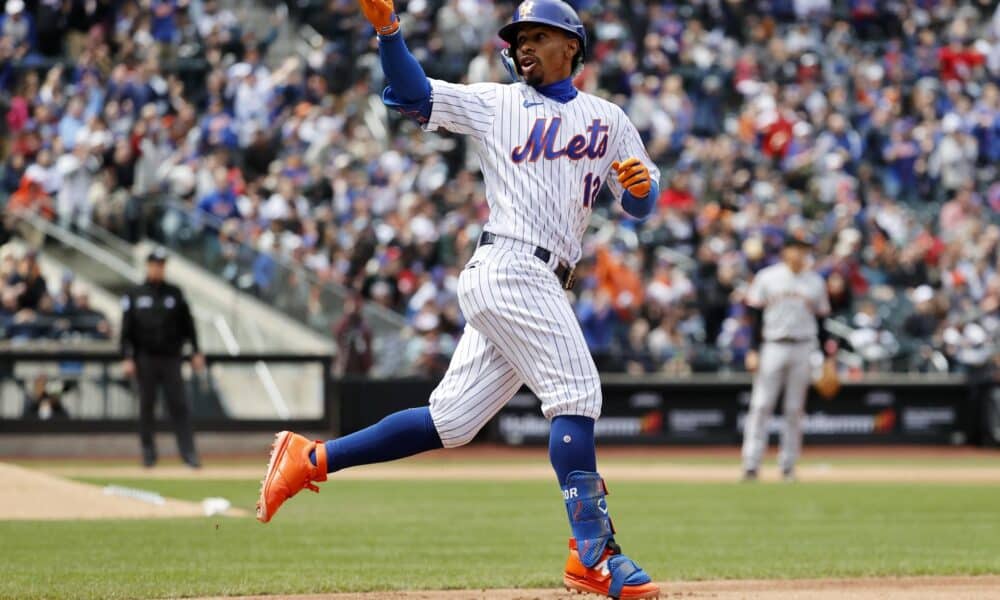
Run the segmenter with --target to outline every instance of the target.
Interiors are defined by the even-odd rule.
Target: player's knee
[[[543,402],[543,414],[548,420],[560,416],[582,416],[591,418],[596,420],[600,417],[602,406],[602,395],[599,386],[589,392],[572,398],[559,401],[549,404]]]
[[[442,441],[442,445],[446,448],[456,448],[470,443],[478,433],[480,426],[466,431],[452,432],[444,434],[439,431],[439,435]]]

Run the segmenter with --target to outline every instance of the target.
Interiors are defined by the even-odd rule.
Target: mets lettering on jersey
[[[529,134],[527,141],[521,146],[516,147],[511,154],[511,158],[517,164],[525,160],[536,161],[542,156],[547,160],[555,160],[564,156],[572,160],[579,160],[585,156],[591,159],[603,157],[607,152],[608,134],[609,127],[602,124],[601,119],[595,119],[587,130],[588,135],[576,135],[571,138],[564,148],[555,149],[556,141],[562,121],[562,117],[554,117],[550,119],[542,118],[537,119]]]
[[[486,83],[460,85],[432,79],[432,110],[425,128],[429,130],[443,129],[473,137],[479,143],[478,152],[490,213],[485,229],[499,236],[508,237],[550,250],[562,263],[575,264],[581,257],[581,240],[588,223],[592,205],[605,181],[618,202],[624,191],[610,167],[613,162],[635,157],[649,167],[651,179],[659,180],[659,172],[649,158],[638,133],[619,106],[583,92],[564,104],[549,98],[525,83],[508,84]]]

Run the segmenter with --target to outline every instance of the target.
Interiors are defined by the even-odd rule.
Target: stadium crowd
[[[91,306],[89,294],[86,288],[76,283],[72,272],[66,272],[56,286],[50,287],[42,273],[36,252],[28,251],[20,255],[4,246],[0,246],[0,340],[18,342],[25,340],[109,339],[111,333],[110,326],[104,315]]]
[[[600,368],[640,373],[740,368],[751,337],[742,297],[753,272],[773,261],[787,229],[806,229],[816,240],[816,266],[827,280],[844,367],[854,370],[956,370],[981,368],[1000,361],[1000,13],[989,0],[815,0],[642,2],[580,0],[574,3],[589,28],[588,64],[576,83],[625,107],[663,173],[657,212],[639,226],[605,198],[598,203],[574,295],[578,315]],[[472,250],[488,208],[471,148],[459,137],[426,134],[398,115],[385,116],[377,96],[384,85],[372,35],[352,0],[292,5],[293,25],[308,24],[324,40],[302,55],[268,56],[282,22],[258,36],[216,0],[7,1],[0,25],[0,79],[7,140],[1,181],[10,211],[38,210],[68,226],[85,227],[92,220],[134,238],[154,199],[167,194],[199,214],[218,251],[236,246],[253,250],[252,288],[264,297],[275,292],[278,262],[301,265],[322,280],[355,289],[366,299],[404,314],[411,330],[403,349],[411,370],[442,373],[463,326],[455,294],[457,274]],[[514,3],[476,0],[396,0],[407,42],[430,76],[455,81],[505,81],[496,31],[509,16]],[[175,67],[186,59],[204,67],[204,77],[183,77]],[[319,323],[329,307],[312,304]],[[157,234],[173,235],[166,219]]]

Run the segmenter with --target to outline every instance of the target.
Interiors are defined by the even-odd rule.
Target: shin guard
[[[615,532],[608,511],[606,500],[607,490],[603,480],[597,472],[572,471],[567,477],[562,490],[573,535],[576,541],[578,554],[584,566],[592,567],[601,560],[606,546],[613,538]]]

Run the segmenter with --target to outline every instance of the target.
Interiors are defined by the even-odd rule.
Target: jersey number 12
[[[583,205],[586,207],[590,207],[594,204],[601,187],[601,178],[591,173],[587,173],[584,179],[584,184]]]

